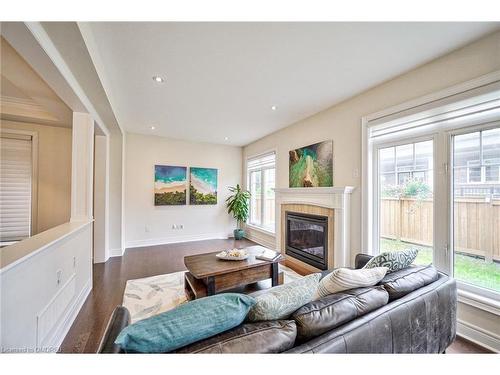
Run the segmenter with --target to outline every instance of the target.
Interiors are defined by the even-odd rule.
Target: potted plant
[[[241,225],[247,220],[249,213],[249,199],[251,195],[249,191],[242,190],[239,184],[234,187],[229,187],[229,191],[234,194],[229,196],[226,200],[228,212],[230,214],[236,219],[237,223],[237,229],[234,230],[234,238],[237,240],[241,240],[244,236],[244,231]]]

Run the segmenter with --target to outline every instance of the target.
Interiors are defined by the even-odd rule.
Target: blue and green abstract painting
[[[190,203],[193,205],[206,205],[217,204],[217,169],[211,168],[206,168],[190,167]]]
[[[156,165],[155,166],[155,186],[154,193],[155,197],[154,201],[156,206],[167,205],[186,205],[187,183],[187,167]]]
[[[325,141],[296,149],[289,152],[289,187],[333,187],[333,141]]]

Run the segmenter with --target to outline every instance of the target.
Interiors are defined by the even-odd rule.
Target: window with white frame
[[[0,246],[5,246],[29,237],[32,230],[32,192],[33,184],[32,180],[33,168],[32,143],[32,137],[28,135],[3,132],[0,138],[1,153],[0,162]]]
[[[274,233],[275,229],[275,195],[274,191],[275,185],[275,152],[272,152],[247,159],[247,189],[251,192],[250,205],[250,214],[247,224]]]
[[[440,271],[455,276],[461,289],[500,301],[500,243],[497,238],[497,228],[500,221],[500,109],[500,74],[499,79],[488,85],[481,84],[476,88],[450,95],[416,106],[412,103],[406,111],[400,106],[393,112],[380,113],[365,121],[364,140],[366,146],[364,155],[366,180],[364,190],[366,204],[363,210],[365,231],[364,246],[375,254],[384,251],[392,251],[414,248],[420,249],[416,263],[426,264],[433,263]]]
[[[480,184],[479,189],[485,185],[494,185],[500,183],[500,156],[496,155],[496,147],[498,147],[498,132],[491,131],[484,131],[469,133],[455,139],[455,149],[457,150],[455,160],[455,164],[461,167],[455,171],[456,175],[456,183],[455,187],[462,187],[471,190],[471,185],[476,185]]]

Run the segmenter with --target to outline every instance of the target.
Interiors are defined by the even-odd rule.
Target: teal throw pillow
[[[255,303],[255,299],[251,296],[235,293],[224,293],[191,301],[179,306],[174,309],[134,323],[121,331],[115,342],[126,352],[155,353],[162,353],[174,350],[200,340],[205,339],[240,325],[244,320],[249,310]]]

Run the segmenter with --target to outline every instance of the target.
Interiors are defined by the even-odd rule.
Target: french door
[[[402,140],[380,144],[376,148],[377,192],[376,215],[378,224],[374,241],[379,253],[403,250],[416,247],[419,251],[416,264],[428,264],[433,262],[434,242],[434,138],[424,138],[417,141]]]
[[[453,251],[451,262],[454,276],[464,289],[481,290],[485,294],[500,293],[500,127],[481,127],[452,133],[450,138],[451,148],[450,158],[451,172],[451,242]]]
[[[373,144],[373,233],[372,242],[375,253],[416,248],[420,251],[415,264],[434,264],[440,271],[454,276],[462,288],[498,299],[500,294],[500,123],[483,125],[472,125],[458,129],[445,129],[411,137],[396,138]]]

